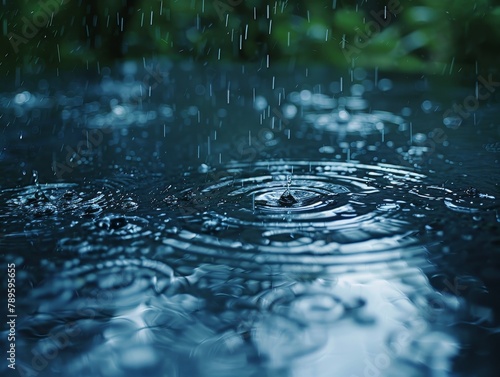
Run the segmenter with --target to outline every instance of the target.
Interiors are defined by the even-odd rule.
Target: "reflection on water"
[[[265,88],[256,75],[232,84],[233,93],[228,92],[228,75],[212,80],[191,73],[198,82],[195,93],[179,101],[170,87],[151,101],[134,101],[122,91],[134,81],[104,78],[98,86],[82,94],[46,97],[27,91],[1,101],[8,117],[39,119],[39,129],[8,130],[0,167],[6,178],[0,192],[1,246],[6,263],[17,263],[19,319],[16,325],[19,375],[50,376],[428,376],[470,375],[487,376],[495,369],[491,351],[498,343],[498,308],[491,297],[498,287],[498,175],[478,181],[472,168],[454,168],[459,155],[437,156],[427,168],[402,163],[418,157],[402,154],[426,138],[427,130],[413,131],[421,101],[392,104],[399,112],[386,110],[382,101],[375,110],[365,96],[392,90],[392,81],[353,83],[346,96],[335,80],[328,95],[303,83],[307,89]],[[55,132],[42,121],[52,119],[54,103],[61,107]],[[23,156],[27,141],[38,147],[37,155]],[[85,132],[109,126],[99,137]],[[53,175],[56,167],[65,166],[65,176]],[[92,152],[76,146],[82,143],[93,143]],[[67,160],[66,144],[74,146]],[[166,75],[163,85],[175,85]]]
[[[167,245],[204,258],[225,260],[225,264],[257,269],[261,273],[264,268],[270,275],[276,267],[278,275],[291,270],[299,274],[316,276],[333,273],[356,273],[363,274],[380,268],[381,273],[405,274],[404,264],[413,265],[413,259],[425,258],[425,249],[417,244],[411,234],[417,231],[405,222],[405,212],[397,209],[412,197],[408,187],[418,184],[425,176],[389,165],[373,166],[351,163],[286,162],[272,162],[229,165],[221,174],[213,171],[213,177],[222,176],[217,182],[210,182],[196,189],[188,201],[176,200],[168,207],[172,217],[171,223],[176,231],[163,241]],[[283,205],[280,200],[287,190],[296,202],[289,205]],[[386,267],[393,262],[399,267],[392,272]],[[376,188],[385,186],[390,181],[395,187]],[[405,263],[401,261],[402,253],[406,253]],[[186,189],[180,188],[183,196]],[[193,181],[201,181],[196,176]]]

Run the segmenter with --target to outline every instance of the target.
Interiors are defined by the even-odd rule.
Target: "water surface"
[[[162,62],[162,81],[151,90],[140,80],[145,71],[134,63],[125,64],[119,76],[104,68],[102,78],[62,80],[58,78],[26,81],[24,89],[1,94],[2,115],[0,208],[2,264],[17,263],[17,358],[19,375],[54,376],[332,376],[493,376],[496,369],[495,352],[498,348],[499,228],[499,151],[498,100],[495,94],[468,118],[442,116],[452,103],[469,94],[470,86],[452,87],[420,78],[388,77],[357,69],[352,76],[316,69],[270,70],[252,66],[217,69]]]

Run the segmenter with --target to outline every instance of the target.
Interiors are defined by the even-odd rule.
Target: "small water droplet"
[[[284,207],[288,207],[293,205],[293,204],[297,203],[297,201],[293,195],[291,193],[287,187],[287,190],[280,196],[279,200],[279,204]]]

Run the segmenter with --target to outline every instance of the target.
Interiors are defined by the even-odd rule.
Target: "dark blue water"
[[[454,85],[444,78],[400,77],[360,69],[344,74],[319,68],[280,67],[272,70],[251,66],[218,68],[161,62],[145,69],[131,61],[116,70],[104,69],[99,77],[22,78],[16,91],[1,93],[0,176],[0,246],[3,271],[11,263],[16,263],[16,375],[31,376],[496,376],[499,344],[500,231],[500,135],[498,94],[495,89],[471,112],[446,111],[475,93],[477,78]],[[2,343],[6,348],[7,330],[2,330]]]

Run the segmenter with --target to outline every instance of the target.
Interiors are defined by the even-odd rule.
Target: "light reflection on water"
[[[450,369],[449,360],[457,351],[456,339],[426,319],[431,304],[424,298],[435,293],[424,273],[434,269],[428,259],[426,247],[416,237],[417,221],[408,222],[414,213],[409,204],[415,189],[425,183],[425,176],[396,166],[300,161],[286,163],[238,164],[227,166],[219,182],[207,182],[193,193],[182,187],[170,188],[164,207],[169,220],[162,220],[162,216],[134,215],[140,208],[142,213],[154,213],[138,204],[130,206],[130,196],[122,192],[117,196],[103,189],[95,197],[84,195],[79,185],[44,185],[2,192],[11,211],[23,215],[47,218],[38,226],[50,228],[50,221],[61,223],[72,218],[73,236],[60,238],[56,248],[61,255],[74,256],[59,267],[45,262],[47,267],[58,272],[33,292],[32,315],[19,325],[27,335],[23,347],[45,356],[56,343],[62,356],[51,360],[48,375],[56,375],[58,370],[71,370],[78,375],[93,373],[120,375],[148,371],[154,375],[230,375],[236,371],[250,375],[264,370],[273,375],[365,375],[369,369],[396,374],[410,362],[420,361],[432,366],[433,374]],[[280,196],[287,189],[297,200],[292,206],[280,206]],[[202,181],[194,175],[190,179],[195,183]],[[189,360],[188,365],[180,365],[179,360]],[[436,355],[434,348],[447,349]]]
[[[495,244],[498,210],[498,185],[493,177],[479,183],[450,168],[446,180],[435,173],[439,165],[428,168],[402,166],[402,161],[423,159],[421,155],[400,159],[401,152],[417,147],[409,144],[408,103],[398,113],[372,109],[364,95],[376,91],[375,86],[354,84],[349,94],[324,95],[314,90],[277,90],[267,95],[254,76],[250,83],[259,89],[257,96],[240,82],[244,95],[231,97],[233,108],[220,105],[215,98],[226,98],[227,76],[183,103],[177,104],[171,88],[152,100],[163,104],[149,108],[145,98],[135,102],[121,92],[126,84],[106,78],[96,90],[100,99],[64,96],[42,101],[36,93],[23,92],[1,105],[20,119],[57,102],[62,107],[60,123],[93,130],[111,125],[91,154],[65,163],[72,170],[54,180],[44,167],[21,185],[10,175],[0,191],[1,246],[7,260],[16,260],[21,290],[18,347],[19,369],[40,376],[238,376],[449,376],[455,368],[454,361],[466,347],[464,341],[481,330],[494,340],[494,315],[487,290],[478,276],[462,274],[459,280],[451,278],[452,258],[460,258],[461,243]],[[42,153],[63,162],[66,155],[56,134],[42,128]],[[240,110],[251,118],[237,140],[225,125],[241,119]],[[8,149],[1,157],[3,173],[12,172],[17,149]],[[33,161],[25,160],[21,168],[28,177]],[[480,276],[494,281],[495,269]],[[24,143],[14,135],[15,146],[22,150]],[[425,132],[410,136],[425,142]],[[463,324],[471,324],[474,330],[462,331]],[[82,133],[78,131],[74,145],[81,141]],[[208,109],[201,104],[208,99],[212,102]],[[26,133],[31,143],[37,137]],[[86,122],[78,122],[84,112]]]

